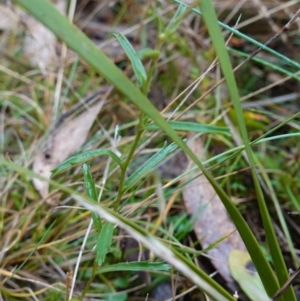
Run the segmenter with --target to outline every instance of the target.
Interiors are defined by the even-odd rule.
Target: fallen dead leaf
[[[3,30],[9,30],[13,28],[17,25],[19,21],[19,17],[17,13],[11,9],[6,5],[0,4],[0,29]]]
[[[105,102],[104,100],[96,102],[96,104],[88,108],[75,118],[67,121],[57,129],[52,130],[41,151],[35,156],[33,164],[33,171],[42,176],[49,179],[51,175],[51,171],[63,161],[69,157],[73,153],[82,146],[86,139],[89,131],[96,118],[103,106]],[[49,183],[38,179],[34,178],[33,181],[34,186],[43,198],[48,197]]]
[[[56,47],[57,39],[53,33],[34,18],[22,10],[15,6],[6,5],[0,4],[0,29],[8,31],[15,29],[20,21],[26,28],[26,32],[23,43],[24,43],[23,51],[32,66],[37,66],[43,70],[50,66],[54,65],[59,61],[56,52]],[[66,1],[62,0],[59,0],[54,3],[60,12],[64,13],[66,9]]]
[[[237,250],[246,251],[246,248],[239,234],[236,230],[235,226],[228,215],[226,209],[218,196],[204,175],[201,175],[187,184],[183,190],[183,199],[187,210],[190,215],[195,218],[194,229],[195,233],[201,244],[204,250],[214,244],[212,249],[208,250],[207,253],[212,259],[212,263],[221,275],[232,288],[233,280],[228,264],[230,251]],[[203,161],[205,160],[205,152],[202,141],[199,137],[198,139],[190,139],[188,144],[195,154],[199,158]],[[194,163],[189,159],[187,170],[193,167]],[[199,174],[199,170],[189,175],[189,178],[192,178]],[[188,180],[187,176],[184,181]]]
[[[237,250],[233,250],[229,256],[229,266],[233,277],[248,296],[251,300],[260,301],[270,301],[270,299],[266,293],[262,283],[256,270],[251,260],[249,253],[243,251]]]

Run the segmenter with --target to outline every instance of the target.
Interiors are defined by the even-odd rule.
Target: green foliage
[[[54,177],[60,173],[69,169],[77,165],[79,165],[98,157],[101,156],[105,155],[106,156],[110,156],[121,168],[122,166],[122,162],[118,156],[113,152],[110,150],[103,149],[99,149],[97,150],[93,150],[87,151],[81,154],[76,155],[69,158],[63,162],[57,167],[52,171],[52,177]]]
[[[132,46],[127,39],[123,34],[119,33],[114,35],[121,45],[122,47],[125,51],[132,64],[132,66],[133,70],[138,82],[139,86],[142,87],[147,81],[147,75],[144,67],[141,61],[140,60],[139,55],[137,54]],[[153,55],[152,52],[151,55]]]
[[[16,120],[20,121],[19,131],[5,132],[1,147],[8,150],[8,158],[0,157],[1,178],[9,179],[3,193],[0,217],[0,231],[5,235],[7,259],[11,266],[22,262],[16,272],[24,268],[33,271],[38,267],[36,262],[55,267],[61,266],[64,272],[68,267],[66,258],[75,260],[84,240],[83,235],[88,218],[91,214],[95,231],[88,234],[86,249],[95,251],[95,258],[85,253],[77,278],[81,281],[88,281],[80,299],[72,300],[82,300],[87,292],[104,293],[103,300],[126,300],[130,295],[116,291],[120,288],[126,290],[131,283],[129,271],[136,272],[146,271],[170,273],[171,266],[196,284],[214,300],[235,300],[227,291],[194,264],[194,258],[203,252],[184,246],[181,242],[192,229],[194,220],[181,212],[177,203],[171,209],[159,208],[158,213],[168,215],[165,219],[145,220],[143,213],[148,214],[147,208],[170,199],[186,184],[181,180],[189,173],[199,169],[199,174],[204,174],[220,197],[243,239],[269,296],[275,293],[288,277],[286,269],[260,185],[267,187],[294,261],[297,266],[297,255],[283,215],[278,192],[291,203],[292,208],[299,210],[297,199],[298,172],[296,166],[297,158],[291,158],[287,165],[289,154],[284,154],[286,141],[298,138],[300,134],[297,129],[299,113],[285,119],[275,126],[270,121],[277,118],[274,113],[262,110],[253,112],[270,117],[264,122],[243,112],[238,91],[226,48],[219,27],[220,26],[269,51],[285,62],[290,69],[267,63],[266,60],[252,59],[258,63],[299,80],[291,68],[298,68],[299,64],[249,38],[217,20],[211,2],[207,0],[200,1],[201,12],[177,0],[173,2],[180,4],[173,16],[161,14],[154,0],[149,9],[158,26],[156,49],[144,48],[137,52],[123,34],[115,35],[130,61],[138,86],[132,82],[77,27],[73,25],[47,0],[14,0],[54,32],[58,38],[79,55],[86,63],[82,64],[78,58],[65,70],[67,83],[61,95],[63,99],[77,100],[71,92],[75,89],[81,98],[93,87],[97,87],[105,81],[110,82],[121,94],[121,100],[126,102],[119,110],[128,110],[131,120],[120,125],[118,134],[112,130],[110,114],[103,114],[109,121],[105,123],[103,132],[97,133],[85,144],[85,149],[98,148],[78,153],[63,162],[53,171],[52,180],[42,179],[23,166],[28,166],[27,152],[17,159],[10,153],[23,140],[26,151],[45,129],[46,121],[43,104],[47,106],[48,96],[53,94],[53,82],[44,82],[42,77],[34,82],[32,73],[28,73],[31,79],[15,74],[15,82],[8,89],[22,91],[22,81],[30,86],[31,99],[22,97],[14,92],[12,96],[0,95],[0,105],[5,117],[10,114],[11,118],[7,124],[14,124]],[[230,125],[223,126],[209,125],[212,104],[218,103],[218,93],[210,97],[209,103],[188,112],[196,120],[205,119],[204,124],[175,120],[166,120],[146,97],[153,81],[160,77],[162,83],[171,93],[178,94],[181,72],[175,68],[157,76],[158,66],[164,66],[171,57],[182,53],[193,61],[194,75],[200,75],[198,64],[198,55],[189,48],[189,39],[177,29],[191,11],[198,16],[202,14],[215,50],[209,49],[212,54],[216,53],[230,94],[227,98],[234,103],[229,115],[243,141],[235,146]],[[276,272],[276,277],[258,242],[231,198],[231,191],[239,191],[244,198],[250,193],[246,182],[238,181],[230,175],[250,167],[257,192],[249,196],[258,200],[270,251]],[[137,262],[119,263],[123,255],[113,238],[115,225],[123,229],[165,262]],[[197,166],[165,184],[157,177],[155,182],[149,174],[179,148],[195,162]],[[39,198],[29,181],[34,176],[52,184],[54,200],[58,194],[60,203],[72,197],[83,207],[50,209],[36,204]],[[213,141],[226,146],[220,153],[203,162],[193,154],[181,136],[191,132],[205,134],[208,146]],[[172,142],[157,150],[157,141],[151,141],[156,149],[150,158],[130,173],[127,166],[136,160],[135,154],[152,139],[153,132],[162,142],[170,138]],[[105,138],[120,134],[123,140],[118,145],[122,154],[121,159],[111,149],[111,140]],[[82,173],[61,173],[82,164],[85,194],[82,190]],[[96,188],[97,176],[107,179],[103,190],[99,196]],[[292,123],[296,124],[294,132],[279,134],[274,132]],[[214,117],[220,114],[219,124],[225,125],[221,115],[228,109],[217,104]],[[49,295],[55,299],[64,298],[64,292],[49,288]],[[209,77],[194,94],[200,95],[213,81]],[[294,294],[290,288],[280,300],[296,301]],[[109,159],[104,162],[93,161],[92,170],[85,163],[103,155]],[[12,236],[7,229],[12,219],[16,224]],[[280,176],[266,172],[265,168],[281,170]],[[265,158],[258,148],[265,148],[272,154]],[[213,178],[216,174],[223,177],[221,184]],[[11,147],[11,138],[16,136],[19,141]],[[25,217],[19,222],[14,211]],[[279,169],[283,166],[292,166],[287,172]],[[127,9],[125,1],[118,17]],[[60,102],[55,114],[59,113],[64,102]],[[143,58],[148,60],[145,68],[142,62]],[[111,113],[115,110],[114,104],[110,104]],[[211,162],[209,170],[203,166]],[[9,198],[13,198],[13,207],[11,202],[7,205]],[[181,186],[171,186],[181,181]],[[45,103],[38,102],[45,97]],[[141,24],[141,32],[146,31]],[[164,20],[171,18],[169,24]],[[242,159],[245,152],[247,160]],[[10,295],[8,300],[15,299]],[[278,148],[281,152],[279,160]]]
[[[108,266],[105,266],[98,270],[98,273],[104,273],[120,271],[136,271],[134,272],[143,271],[169,271],[171,267],[167,264],[160,262],[143,262],[139,261],[141,262],[129,262],[116,264]]]
[[[86,191],[89,198],[93,200],[97,203],[98,201],[98,199],[95,185],[94,180],[90,172],[90,169],[88,165],[84,164],[83,163],[82,171],[83,169],[84,182]],[[97,232],[100,233],[102,228],[102,223],[101,219],[97,215],[92,212],[91,211],[93,222],[93,224]]]
[[[169,23],[165,30],[165,35],[167,36],[175,32],[180,24],[186,12],[187,8],[187,6],[182,4],[181,3],[178,7],[176,12]]]
[[[167,146],[166,143],[165,144],[161,150],[154,155],[148,160],[140,167],[131,174],[125,182],[124,185],[124,189],[125,191],[131,188],[138,180],[142,178],[148,174],[160,163],[170,154],[175,151],[178,147],[175,143],[173,143]]]
[[[280,285],[283,285],[289,277],[276,235],[262,191],[258,178],[257,172],[255,168],[255,162],[252,150],[249,141],[247,130],[243,116],[243,112],[236,83],[230,62],[229,56],[218,24],[216,15],[210,0],[200,1],[200,8],[203,12],[203,16],[219,59],[220,65],[225,77],[229,91],[234,107],[237,118],[241,136],[245,144],[245,148],[251,169],[253,179],[260,208],[260,212],[262,217],[266,234],[275,268]],[[255,238],[251,241],[246,231],[239,231],[244,241],[248,251],[262,280],[264,286],[269,296],[274,295],[279,288],[279,286],[270,266],[259,247]],[[284,295],[289,300],[296,300],[295,294],[292,288],[289,288]]]
[[[218,134],[230,136],[231,135],[228,128],[210,125],[195,123],[190,122],[174,121],[168,121],[168,122],[172,129],[180,131],[190,132],[201,133]],[[153,131],[158,130],[159,128],[156,124],[152,123],[151,124],[147,124],[145,127],[146,130]]]
[[[114,224],[107,222],[102,226],[102,227],[99,235],[97,240],[96,251],[95,249],[96,255],[96,260],[99,266],[100,266],[104,263],[106,255],[108,252],[112,242]]]

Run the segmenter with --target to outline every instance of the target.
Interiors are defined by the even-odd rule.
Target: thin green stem
[[[142,93],[143,91],[145,95],[147,95],[150,88],[151,83],[155,69],[156,66],[159,58],[159,56],[156,56],[156,57],[152,59],[149,69],[147,73],[147,80],[142,88]],[[158,41],[158,43],[156,48],[160,53],[163,43],[164,39],[159,38]]]
[[[114,206],[114,210],[117,211],[120,205],[121,200],[124,188],[124,185],[126,173],[129,163],[130,163],[133,156],[137,147],[139,141],[144,131],[142,128],[143,123],[144,119],[144,113],[142,112],[141,111],[140,116],[139,123],[137,127],[137,133],[134,140],[133,145],[132,145],[128,155],[127,158],[123,164],[123,168],[121,170],[120,180],[117,198],[116,202]]]
[[[120,180],[117,198],[114,206],[114,210],[117,211],[120,205],[124,189],[124,185],[126,173],[127,169],[132,158],[133,157],[143,132],[144,132],[143,127],[144,120],[145,116],[144,112],[140,113],[139,123],[137,126],[137,132],[132,146],[130,150],[126,160],[123,164],[123,166],[121,170]],[[141,88],[141,92],[145,95],[147,95],[150,88],[151,82],[159,57],[158,55],[157,57],[153,58],[150,65],[149,69],[147,73],[147,80]],[[160,51],[162,47],[163,43],[165,39],[159,39],[158,42],[157,47],[156,47],[158,51]]]
[[[81,298],[79,299],[83,300],[85,295],[86,295],[86,294],[96,275],[96,270],[98,267],[96,263],[96,259],[94,259],[92,274],[84,288],[83,293],[82,291]]]

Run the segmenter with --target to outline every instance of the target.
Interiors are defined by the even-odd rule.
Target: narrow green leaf
[[[95,185],[94,180],[90,172],[90,169],[88,165],[87,164],[83,164],[82,170],[83,170],[84,179],[84,183],[87,194],[89,198],[90,198],[97,203],[98,199]],[[94,226],[97,232],[99,233],[101,232],[102,224],[101,218],[97,215],[95,213],[91,212]]]
[[[57,167],[52,171],[52,175],[51,176],[52,178],[58,174],[64,171],[77,165],[82,164],[88,161],[103,155],[108,156],[110,156],[122,169],[122,162],[118,156],[110,150],[104,149],[96,149],[98,150],[93,150],[87,151],[81,154],[76,155],[69,158],[63,162]]]
[[[300,78],[297,74],[297,73],[292,72],[285,68],[280,67],[278,64],[279,63],[273,63],[264,59],[262,59],[258,57],[253,57],[251,60],[260,64],[264,66],[266,66],[286,75],[290,76],[290,77],[295,79],[300,82]],[[242,57],[248,58],[249,56],[249,54],[237,50],[229,47],[226,48],[230,51],[230,52],[235,53],[241,56]]]
[[[158,152],[154,155],[135,171],[131,174],[125,182],[124,185],[124,190],[127,190],[133,185],[140,179],[144,177],[150,173],[153,169],[156,166],[170,154],[178,147],[175,143],[173,143],[168,146],[165,144],[163,148]]]
[[[90,172],[90,168],[87,164],[83,164],[82,169],[83,171],[85,188],[88,196],[93,200],[96,202],[97,202],[97,194],[95,185],[94,180]]]
[[[228,136],[232,136],[228,128],[226,127],[222,127],[204,124],[201,124],[192,122],[172,121],[167,121],[170,126],[175,130],[190,132],[203,133],[216,134],[220,134]],[[156,124],[152,123],[151,124],[147,124],[145,127],[146,130],[158,130],[159,128]]]
[[[187,6],[182,4],[181,3],[178,7],[176,12],[172,18],[166,29],[166,33],[167,35],[172,33],[176,31],[176,30],[180,24],[183,18],[185,11],[186,13]]]
[[[126,53],[128,57],[131,62],[133,70],[138,82],[139,86],[142,87],[143,85],[147,80],[147,74],[141,61],[138,55],[130,43],[127,39],[123,34],[119,33],[120,34],[114,34],[114,35],[117,39]]]
[[[96,253],[96,260],[99,266],[101,266],[105,260],[106,255],[110,247],[112,242],[113,232],[114,225],[112,223],[106,222],[102,227],[100,234],[99,234],[97,242],[95,251]]]
[[[169,271],[171,267],[170,265],[162,262],[128,262],[124,263],[120,263],[108,266],[104,266],[100,268],[97,272],[97,274],[102,273],[112,272],[121,271]]]

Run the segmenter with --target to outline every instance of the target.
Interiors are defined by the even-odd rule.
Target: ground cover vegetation
[[[296,301],[299,294],[297,275],[299,264],[299,101],[299,54],[298,1],[168,1],[140,0],[112,1],[82,1],[15,0],[9,5],[1,8],[11,25],[0,24],[0,150],[0,300],[261,300]],[[32,46],[38,41],[45,41],[37,49]]]

